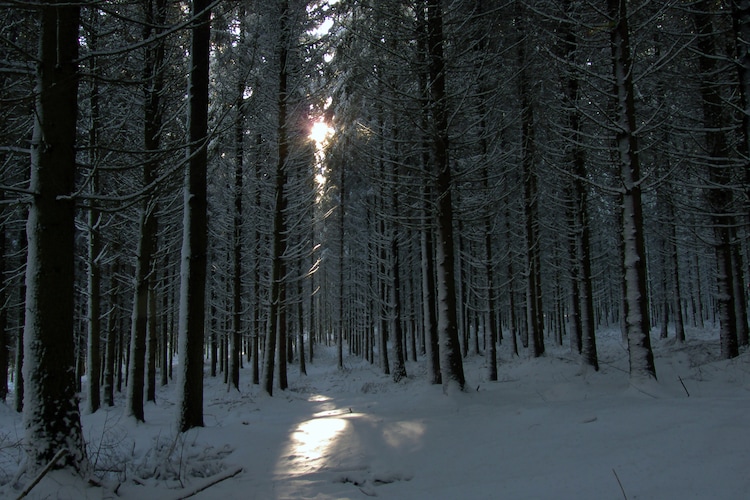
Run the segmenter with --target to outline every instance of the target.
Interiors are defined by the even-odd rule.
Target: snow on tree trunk
[[[191,44],[191,65],[188,99],[189,125],[189,159],[185,182],[184,199],[183,240],[181,259],[181,277],[179,319],[179,381],[178,430],[183,432],[195,427],[203,427],[203,357],[206,296],[207,232],[207,149],[210,30],[210,3],[206,0],[194,0],[192,13],[193,21]]]
[[[633,69],[629,39],[627,3],[621,0],[607,0],[608,13],[612,22],[611,45],[616,113],[616,144],[621,183],[623,188],[621,211],[623,254],[624,319],[629,353],[631,378],[657,378],[651,346],[649,311],[647,288],[646,262],[641,195],[640,163],[635,134],[636,127],[633,80]]]
[[[288,49],[287,44],[289,35],[288,19],[289,11],[288,2],[285,0],[281,2],[279,36],[278,86],[277,105],[278,109],[277,126],[278,155],[276,167],[272,242],[271,247],[271,269],[270,304],[263,369],[263,388],[269,395],[273,395],[273,384],[277,353],[279,364],[279,385],[282,390],[286,388],[285,345],[286,341],[285,320],[285,282],[286,269],[284,258],[287,246],[287,231],[285,217],[287,202],[286,190],[287,178],[286,164],[289,154],[287,123],[287,88],[288,72],[287,63]]]
[[[80,4],[45,2],[37,6],[40,16],[40,40],[38,57],[35,118],[31,147],[31,179],[30,188],[33,193],[27,223],[28,251],[26,277],[26,313],[24,333],[24,409],[25,445],[31,469],[46,465],[61,449],[66,452],[61,463],[79,470],[86,468],[86,457],[76,393],[74,339],[74,268],[75,202],[70,197],[74,189],[76,157],[75,145],[76,139],[78,76],[77,64]]]
[[[427,0],[427,22],[432,120],[435,170],[437,175],[436,258],[438,301],[438,329],[442,386],[447,393],[454,384],[462,391],[465,383],[458,333],[453,227],[452,182],[449,158],[448,115],[445,88],[445,66],[443,53],[442,8],[440,0]]]

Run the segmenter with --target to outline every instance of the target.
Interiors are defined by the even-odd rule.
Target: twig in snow
[[[690,397],[690,395],[681,377],[682,376],[678,376],[678,378],[681,384],[687,395],[687,397]]]
[[[621,481],[620,480],[620,479],[614,468],[612,468],[612,471],[617,481],[623,495],[623,499],[627,500],[627,496]]]
[[[210,478],[206,482],[190,491],[179,496],[174,500],[183,500],[192,497],[214,485],[225,480],[233,477],[242,472],[243,468],[242,467],[238,467],[225,473],[214,476]]]
[[[17,498],[17,500],[20,500],[26,497],[31,491],[43,478],[65,454],[68,451],[64,449],[60,449],[53,457],[51,460],[30,483],[26,487]]]

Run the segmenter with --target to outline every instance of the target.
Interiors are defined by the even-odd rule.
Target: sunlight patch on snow
[[[298,425],[292,434],[288,453],[285,454],[287,461],[286,466],[292,465],[292,469],[298,469],[294,472],[302,473],[316,468],[316,462],[325,458],[330,448],[336,444],[338,436],[346,429],[349,424],[345,418],[317,418],[302,422]]]
[[[320,394],[312,394],[308,399],[308,401],[313,402],[326,402],[331,400],[332,399],[328,396]]]

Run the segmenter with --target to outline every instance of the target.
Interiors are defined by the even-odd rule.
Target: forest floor
[[[290,389],[270,397],[248,384],[249,372],[241,372],[241,392],[229,391],[219,378],[206,378],[204,400],[205,427],[177,434],[174,384],[159,390],[156,403],[147,404],[145,424],[122,417],[122,405],[81,417],[97,487],[62,470],[49,473],[31,491],[29,498],[70,499],[122,498],[143,500],[172,498],[223,499],[361,499],[374,496],[391,499],[740,499],[750,493],[750,352],[728,361],[720,361],[717,332],[688,330],[687,343],[654,339],[658,383],[631,385],[628,375],[628,356],[617,329],[597,332],[601,371],[585,371],[566,347],[549,346],[543,358],[512,357],[504,343],[500,351],[499,382],[487,382],[483,356],[473,355],[464,360],[468,391],[444,395],[442,387],[427,384],[424,360],[407,363],[408,377],[397,384],[370,363],[348,357],[343,371],[336,370],[334,352],[320,346],[306,376],[298,375],[296,364],[289,367]],[[0,498],[16,498],[32,478],[18,474],[23,430],[20,416],[0,403]]]

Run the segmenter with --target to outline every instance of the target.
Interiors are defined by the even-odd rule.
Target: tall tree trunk
[[[422,227],[421,241],[422,287],[423,322],[426,338],[425,343],[428,368],[428,377],[431,384],[441,384],[441,375],[437,326],[435,291],[434,258],[432,232],[430,226]],[[425,194],[426,200],[429,195]]]
[[[520,49],[519,55],[520,73],[519,88],[521,96],[521,139],[524,194],[524,212],[526,273],[526,307],[527,329],[530,338],[534,357],[540,357],[545,351],[544,340],[544,326],[541,296],[540,242],[539,233],[538,194],[536,164],[536,152],[534,114],[533,106],[531,99],[526,67],[528,63],[524,46],[526,42],[522,40],[519,45]]]
[[[315,235],[316,231],[315,227],[316,221],[316,214],[314,208],[311,212],[310,237],[311,246],[310,257],[311,265],[310,267],[311,271],[308,276],[309,284],[309,307],[308,330],[308,354],[310,363],[313,362],[315,352],[316,324],[317,311],[316,302],[316,280],[318,267],[317,246]]]
[[[306,375],[306,358],[304,334],[305,329],[304,310],[304,284],[302,279],[297,279],[297,323],[298,333],[297,338],[298,344],[299,366],[299,373],[302,375]],[[304,276],[304,262],[301,258],[298,263],[300,276]]]
[[[432,113],[433,141],[437,197],[436,259],[438,300],[438,333],[440,340],[441,375],[444,391],[450,390],[450,386],[456,384],[462,391],[465,385],[465,381],[458,334],[454,244],[453,229],[452,182],[449,158],[448,108],[446,91],[442,10],[441,0],[426,0],[430,83],[430,93]]]
[[[748,330],[748,321],[747,300],[745,282],[743,274],[744,265],[740,245],[738,241],[736,228],[733,228],[732,235],[732,258],[733,280],[733,296],[735,304],[736,316],[738,345],[741,347],[747,346],[750,342],[750,333]]]
[[[148,297],[148,319],[146,337],[146,347],[145,394],[145,399],[152,402],[156,402],[156,365],[158,345],[157,332],[157,318],[156,303],[157,305],[156,280],[153,272],[150,278]]]
[[[679,261],[678,257],[676,224],[670,224],[670,234],[667,247],[669,257],[668,262],[671,272],[675,330],[675,337],[678,342],[684,342],[686,338],[685,335],[684,320],[682,308],[682,295],[680,285]],[[674,205],[670,202],[667,208],[667,214],[668,220],[675,221]]]
[[[88,336],[87,343],[87,412],[92,413],[99,409],[101,401],[100,394],[100,378],[101,368],[100,364],[101,306],[100,290],[101,286],[101,272],[98,260],[101,252],[101,244],[99,231],[100,219],[99,211],[94,207],[92,202],[88,214],[88,254],[87,259],[88,267],[87,286],[88,284],[87,331]],[[95,195],[99,192],[98,153],[99,142],[98,134],[101,126],[100,117],[99,94],[99,81],[95,78],[92,82],[92,86],[89,99],[91,118],[89,133],[89,146],[90,150],[89,159],[92,169],[90,183],[90,192]],[[90,28],[88,39],[89,47],[92,52],[96,52],[98,48],[97,17],[99,12],[95,9],[91,9]],[[91,60],[91,74],[98,74],[97,57]]]
[[[735,221],[732,214],[733,196],[730,186],[731,176],[727,138],[724,129],[726,124],[720,87],[721,83],[717,76],[716,60],[720,55],[717,51],[717,47],[712,19],[712,7],[707,0],[701,0],[693,14],[699,37],[695,40],[698,51],[698,64],[701,78],[700,93],[702,101],[706,151],[709,157],[708,174],[711,185],[705,190],[710,210],[714,234],[717,271],[716,276],[717,298],[720,325],[721,355],[725,360],[739,355],[737,329],[734,279],[732,240],[732,231]]]
[[[101,403],[100,390],[101,358],[100,349],[101,323],[101,272],[98,260],[101,252],[101,243],[99,234],[100,214],[95,208],[90,206],[88,220],[89,237],[88,246],[88,306],[87,310],[88,318],[87,376],[88,380],[87,389],[87,412],[92,413],[99,409]],[[98,173],[93,173],[92,184],[92,190],[98,189]]]
[[[168,371],[170,354],[169,351],[169,318],[171,314],[169,311],[169,297],[171,289],[168,279],[165,275],[163,278],[162,303],[162,321],[160,339],[160,348],[159,352],[160,362],[160,385],[164,386],[168,385],[169,369]],[[165,261],[164,269],[168,268]]]
[[[232,321],[231,344],[229,377],[230,387],[239,390],[242,336],[242,256],[243,190],[244,144],[244,139],[246,112],[244,100],[245,88],[245,81],[241,77],[238,82],[236,104],[237,113],[234,132],[235,146],[234,206],[233,229],[232,276]],[[245,40],[244,17],[245,9],[240,6],[240,36],[239,47],[243,49]]]
[[[62,463],[80,471],[86,468],[86,456],[75,387],[74,317],[75,203],[71,197],[75,184],[78,77],[78,52],[80,4],[49,1],[37,5],[40,18],[40,42],[37,62],[36,103],[31,151],[31,201],[27,224],[28,254],[26,277],[26,312],[24,332],[24,420],[26,448],[32,469],[46,465],[60,449],[66,451]]]
[[[395,359],[392,373],[393,381],[398,382],[407,376],[405,364],[405,353],[403,325],[402,282],[399,251],[400,235],[398,218],[399,212],[399,202],[397,190],[395,187],[391,192],[391,208],[393,216],[393,223],[390,245],[390,252],[392,261],[392,301],[392,339]],[[398,161],[392,161],[392,168],[390,173],[392,187],[398,186]],[[398,158],[398,150],[396,150],[396,158]]]
[[[119,268],[119,262],[115,260],[110,271],[109,298],[109,311],[107,319],[107,328],[105,344],[105,354],[104,371],[102,392],[104,404],[110,407],[114,406],[115,374],[116,370],[115,368],[117,356],[117,345],[119,337],[118,332],[118,323],[119,309],[118,305],[120,289],[118,280]]]
[[[581,145],[583,141],[581,130],[581,114],[578,108],[580,82],[576,67],[576,54],[579,42],[573,26],[574,7],[571,0],[565,0],[564,7],[568,17],[562,25],[564,44],[564,56],[569,68],[565,84],[566,104],[569,110],[567,120],[568,132],[569,161],[573,172],[572,189],[572,210],[574,273],[576,281],[573,285],[574,297],[572,326],[576,329],[571,336],[571,342],[576,341],[583,365],[599,370],[595,336],[595,324],[592,283],[590,239],[590,230],[588,216],[588,193],[585,183],[588,174],[586,166],[585,151]]]
[[[635,134],[636,128],[633,79],[633,66],[629,38],[627,2],[623,0],[607,0],[607,11],[612,25],[611,44],[616,116],[616,147],[618,155],[620,181],[623,187],[621,212],[623,253],[624,318],[629,352],[630,378],[657,378],[651,346],[645,248],[641,194],[641,181],[639,153]]]
[[[386,279],[387,273],[386,267],[387,253],[383,245],[379,245],[373,242],[370,247],[374,247],[372,253],[376,253],[375,266],[377,270],[375,280],[378,288],[378,299],[381,304],[387,304],[388,300],[387,290],[388,290]],[[381,368],[384,374],[390,375],[390,367],[388,349],[389,327],[383,305],[378,305],[378,309],[381,311],[379,316],[379,342],[380,360]],[[376,224],[378,228],[378,239],[383,238],[385,233],[385,221],[381,218]],[[384,200],[383,186],[381,185],[378,200]],[[382,171],[381,167],[378,171]]]
[[[339,370],[343,370],[343,351],[344,331],[345,327],[344,322],[345,298],[344,296],[345,266],[345,239],[346,195],[346,171],[345,162],[341,161],[338,166],[339,168],[339,184],[338,188],[339,192],[338,211],[338,308],[338,324],[336,335],[337,366]]]
[[[155,235],[155,218],[152,213],[155,208],[151,202],[147,201],[147,206],[142,209],[140,223],[140,229],[137,259],[135,269],[135,291],[131,324],[130,351],[128,366],[128,372],[126,406],[126,414],[135,418],[140,421],[144,421],[145,360],[148,323],[148,302],[151,260],[154,250],[153,244]]]
[[[189,123],[189,159],[184,192],[184,213],[181,270],[179,338],[180,374],[180,398],[178,406],[178,431],[183,432],[195,427],[203,427],[203,357],[206,296],[207,238],[207,170],[208,106],[210,35],[210,3],[206,0],[194,0],[192,12],[193,21],[191,43],[191,65],[188,101]]]
[[[289,154],[287,132],[287,88],[288,70],[287,66],[289,35],[289,8],[287,0],[281,1],[279,37],[280,45],[278,75],[279,86],[277,99],[278,115],[277,130],[278,154],[275,178],[275,194],[274,205],[271,265],[271,290],[269,315],[263,371],[263,388],[269,395],[273,395],[273,385],[276,351],[278,350],[280,365],[286,361],[285,351],[286,347],[285,328],[286,321],[285,298],[285,257],[287,242],[285,212],[287,201],[286,191],[287,177],[287,161]],[[284,380],[279,380],[281,390],[285,389],[286,378],[285,365],[279,367],[280,375]]]
[[[153,256],[156,249],[157,222],[156,217],[156,195],[149,195],[143,202],[139,224],[139,239],[134,280],[135,280],[131,329],[131,334],[126,407],[126,414],[144,422],[145,355],[148,330],[148,314],[150,286],[153,282],[151,275],[153,268]],[[146,47],[143,74],[145,84],[144,95],[144,148],[150,156],[143,164],[143,186],[151,186],[157,176],[158,162],[155,157],[160,146],[162,123],[160,100],[164,85],[163,80],[164,49],[162,41],[157,41]],[[151,37],[158,34],[166,19],[166,0],[149,0],[145,4],[143,39],[148,42]]]
[[[432,199],[433,190],[431,186],[433,175],[430,171],[430,146],[427,135],[423,135],[422,144],[422,169],[424,173],[425,183],[422,190],[423,218],[425,222],[421,228],[420,242],[421,252],[423,327],[425,334],[425,348],[428,366],[428,376],[431,384],[442,384],[437,324],[435,270],[435,261],[432,224],[428,222],[432,217],[431,207],[435,200]],[[419,82],[421,103],[421,118],[422,130],[427,131],[429,126],[430,108],[429,72],[424,70],[419,72]],[[429,47],[424,9],[417,9],[417,25],[419,49],[418,54],[419,66],[425,69],[429,54]]]
[[[8,333],[8,295],[6,291],[6,224],[0,224],[0,402],[5,402],[8,392],[8,376],[10,345],[10,339]],[[5,215],[2,206],[2,201],[4,197],[4,192],[0,191],[0,218]]]
[[[509,247],[507,258],[507,276],[509,303],[509,317],[508,321],[509,333],[512,345],[512,351],[515,356],[519,355],[518,345],[516,308],[515,297],[515,277],[513,261],[513,250]],[[510,207],[506,205],[505,212],[505,231],[506,241],[512,241],[513,238],[511,229],[510,216]]]
[[[398,382],[407,376],[405,365],[403,330],[401,286],[399,251],[398,247],[399,233],[395,226],[393,232],[391,239],[392,277],[392,314],[391,318],[392,326],[392,339],[395,359],[392,373],[393,381]]]
[[[23,412],[24,390],[24,344],[24,333],[23,329],[19,329],[15,339],[14,379],[16,388],[14,402],[14,410],[19,413]],[[26,308],[20,308],[19,315],[19,324],[25,324],[25,320]],[[19,296],[25,298],[26,292],[25,282],[21,282]],[[23,236],[22,241],[26,241],[25,231],[23,231]]]

